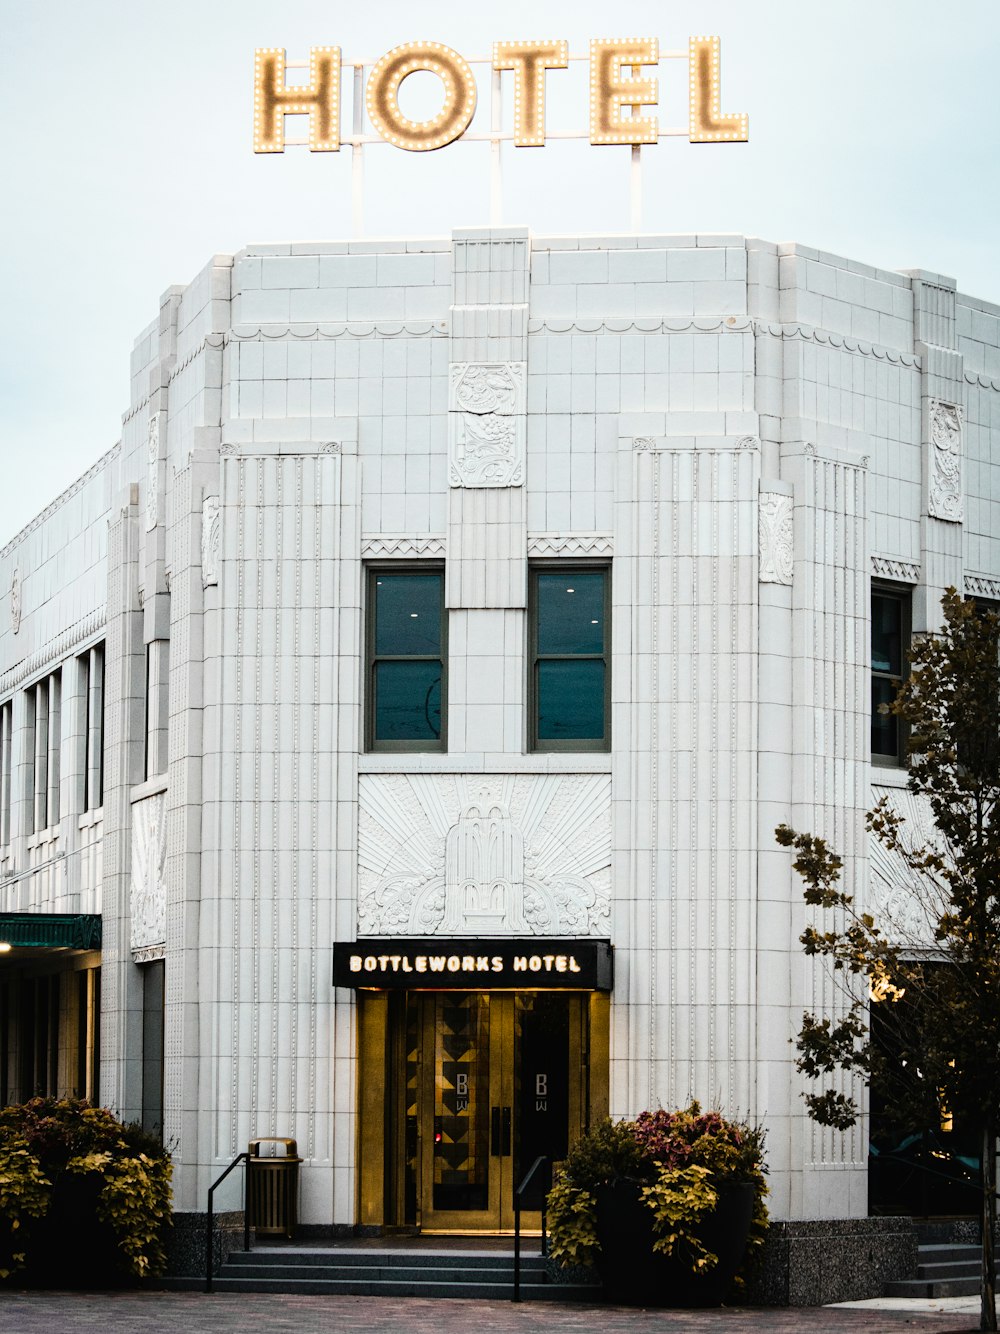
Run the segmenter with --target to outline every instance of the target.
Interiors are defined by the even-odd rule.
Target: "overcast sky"
[[[1,107],[8,134],[4,147],[5,203],[0,213],[3,315],[0,325],[0,543],[6,541],[118,439],[127,400],[131,341],[156,314],[163,289],[190,280],[212,255],[256,242],[341,239],[351,236],[350,156],[288,148],[283,156],[255,156],[251,150],[252,66],[256,46],[285,46],[289,60],[307,59],[310,45],[338,44],[348,59],[373,59],[407,39],[442,40],[468,57],[487,54],[494,39],[566,38],[573,54],[585,54],[590,37],[656,36],[662,49],[683,48],[692,33],[722,38],[722,111],[750,114],[749,145],[697,146],[672,138],[644,151],[644,230],[659,232],[734,232],[800,242],[883,267],[927,269],[956,277],[961,291],[1000,303],[997,78],[1000,59],[999,0],[688,0],[558,4],[542,0],[345,4],[295,0],[175,0],[168,6],[143,0],[4,0]],[[552,140],[544,149],[504,150],[504,219],[543,234],[624,231],[629,227],[629,149]],[[366,153],[366,232],[368,236],[436,235],[489,221],[489,149],[483,143],[458,143],[437,153],[417,154],[379,145]],[[549,77],[550,129],[587,129],[586,65]],[[660,66],[660,128],[685,124],[686,64],[671,60]],[[482,85],[473,131],[489,126],[488,84]],[[416,77],[410,83],[414,110],[425,93]]]

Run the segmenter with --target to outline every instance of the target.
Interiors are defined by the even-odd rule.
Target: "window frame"
[[[872,581],[870,593],[869,635],[869,737],[871,746],[871,725],[874,720],[871,702],[871,687],[876,679],[895,682],[898,691],[909,675],[909,648],[912,637],[912,586]],[[900,610],[900,673],[877,671],[874,666],[873,640],[874,632],[874,601],[877,596],[896,602]],[[908,730],[903,720],[897,717],[897,748],[894,754],[870,752],[870,763],[881,768],[906,768],[908,763],[907,754]]]
[[[448,749],[448,620],[445,596],[445,568],[443,562],[418,560],[406,562],[376,562],[365,565],[364,641],[364,748],[366,753],[446,753]],[[436,740],[420,739],[395,740],[375,739],[375,670],[378,663],[385,661],[438,661],[429,655],[376,655],[375,648],[376,609],[376,581],[379,575],[436,575],[440,581],[441,734]]]
[[[79,807],[82,814],[103,809],[105,776],[104,765],[106,667],[105,641],[101,640],[77,657],[79,690],[82,698],[81,705],[80,766],[81,790]]]
[[[24,832],[29,838],[42,835],[58,826],[62,816],[61,799],[62,745],[63,740],[62,677],[63,664],[61,663],[23,689],[26,722],[25,747],[26,760],[23,791],[26,805]]]
[[[611,751],[611,695],[612,641],[611,562],[586,560],[531,561],[528,570],[528,610],[526,702],[527,706],[527,750],[532,753],[606,753]],[[601,654],[560,654],[538,655],[538,576],[551,573],[580,574],[600,574],[603,580],[604,648]],[[551,660],[600,661],[604,662],[603,736],[599,738],[541,739],[538,735],[538,665],[540,661]]]
[[[13,737],[14,701],[11,697],[0,703],[0,849],[8,850],[13,840],[13,826],[12,822],[13,804]]]

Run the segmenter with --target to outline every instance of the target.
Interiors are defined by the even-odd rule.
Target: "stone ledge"
[[[873,1218],[772,1222],[758,1271],[748,1286],[747,1299],[751,1304],[774,1306],[817,1306],[835,1302],[881,1297],[885,1282],[913,1276],[917,1268],[917,1234],[911,1217],[877,1217]]]

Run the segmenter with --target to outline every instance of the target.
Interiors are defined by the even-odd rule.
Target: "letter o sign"
[[[477,93],[475,81],[469,66],[459,53],[445,45],[432,42],[411,42],[394,48],[385,54],[373,68],[367,84],[366,105],[369,119],[380,136],[397,147],[411,151],[427,151],[446,146],[462,135],[469,125],[476,107]],[[412,121],[403,115],[398,104],[398,90],[405,78],[416,71],[426,71],[438,76],[445,89],[444,105],[436,117],[425,121]]]

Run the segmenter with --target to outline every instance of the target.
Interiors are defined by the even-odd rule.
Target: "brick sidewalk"
[[[880,1310],[864,1311],[824,1308],[727,1309],[704,1311],[670,1311],[531,1303],[484,1301],[305,1296],[278,1294],[218,1294],[143,1292],[86,1293],[6,1291],[0,1292],[0,1324],[5,1334],[46,1334],[100,1330],[104,1334],[308,1334],[527,1334],[572,1331],[602,1334],[657,1334],[661,1331],[711,1331],[802,1334],[893,1334],[910,1329],[925,1334],[953,1334],[978,1327],[978,1318],[963,1314],[934,1315]]]

